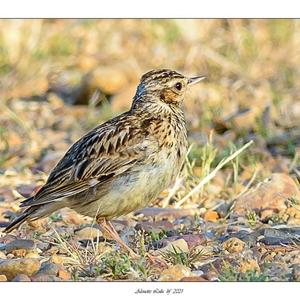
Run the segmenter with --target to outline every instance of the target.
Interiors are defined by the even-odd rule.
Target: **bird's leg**
[[[106,233],[113,239],[124,249],[129,252],[130,256],[133,258],[138,258],[139,256],[123,241],[117,232],[112,224],[104,218],[100,218],[102,219],[97,219],[97,222]]]

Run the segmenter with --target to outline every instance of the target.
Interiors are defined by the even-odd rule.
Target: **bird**
[[[34,221],[48,216],[61,208],[68,207],[83,215],[93,217],[103,230],[122,247],[132,253],[134,253],[120,237],[110,221],[113,219],[145,207],[173,182],[182,167],[188,147],[186,122],[183,107],[183,103],[187,89],[205,78],[205,76],[187,77],[176,71],[168,69],[157,69],[146,72],[141,78],[129,110],[99,125],[87,133],[71,146],[50,173],[46,183],[32,196],[22,201],[19,207],[25,207],[24,211],[11,222],[5,229],[6,234],[12,231],[26,221]]]

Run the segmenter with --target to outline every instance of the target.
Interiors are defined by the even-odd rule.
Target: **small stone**
[[[38,251],[42,251],[43,252],[49,249],[51,246],[49,243],[42,242],[38,241],[40,242],[37,242],[37,247]]]
[[[58,272],[58,277],[65,281],[67,281],[71,279],[71,277],[70,273],[69,273],[66,271],[62,269],[61,268]]]
[[[85,227],[75,232],[76,237],[81,240],[86,240],[98,238],[102,236],[102,232],[98,229],[93,227]]]
[[[16,238],[14,235],[10,234],[6,234],[3,236],[0,235],[0,248],[1,252],[3,250],[5,250],[6,245],[11,242],[17,239]]]
[[[266,209],[262,211],[260,215],[262,221],[266,221],[270,219],[274,214],[274,211],[271,209]]]
[[[36,232],[40,231],[44,232],[48,230],[47,229],[49,225],[47,218],[43,218],[33,221],[29,221],[28,223],[28,227],[29,225],[30,229]]]
[[[292,275],[294,280],[296,281],[300,281],[300,264],[295,264],[291,267],[293,267]]]
[[[193,276],[198,277],[204,275],[204,272],[201,270],[194,270],[196,271],[192,271],[193,275]]]
[[[164,221],[150,222],[140,222],[136,224],[135,229],[138,230],[142,230],[147,233],[153,232],[158,233],[162,231],[163,230],[171,230],[173,229],[173,225],[171,222],[163,220]]]
[[[245,247],[245,242],[244,242],[237,238],[234,237],[227,240],[223,243],[223,247],[225,251],[226,250],[230,253],[239,253],[243,251]]]
[[[199,245],[206,243],[207,240],[204,234],[186,234],[181,236],[181,238],[185,240],[187,242],[189,249],[191,249]]]
[[[241,130],[241,128],[248,128],[246,129],[252,128],[255,123],[256,118],[258,117],[261,111],[257,107],[253,108],[248,108],[238,112],[234,113],[234,115],[228,117],[229,121],[230,124],[232,128]]]
[[[57,276],[58,273],[60,268],[59,266],[53,263],[49,262],[46,262],[42,264],[41,267],[36,275],[40,275],[41,274],[46,275],[50,275]]]
[[[23,197],[27,198],[31,196],[35,190],[37,186],[32,184],[26,185],[22,184],[22,185],[17,186],[16,191],[17,189],[17,192],[21,194]]]
[[[171,242],[170,241],[168,245],[163,248],[160,249],[154,252],[159,253],[163,252],[164,253],[171,251],[172,252],[176,251],[180,251],[188,253],[189,252],[189,248],[187,242],[183,239],[178,239],[176,240]]]
[[[40,267],[40,263],[38,259],[20,258],[22,259],[6,260],[0,262],[0,274],[4,274],[9,279],[7,280],[12,280],[16,275],[20,274],[24,274],[30,276],[34,274],[38,271]]]
[[[162,272],[160,278],[159,276],[159,281],[180,281],[182,278],[187,277],[193,277],[193,275],[191,271],[188,267],[181,265],[174,265],[176,266],[172,266],[166,269]]]
[[[58,151],[52,152],[52,151],[48,153],[39,161],[35,168],[39,171],[42,171],[46,173],[50,172],[55,166],[56,165],[58,160],[61,158],[64,153],[62,151]]]
[[[60,211],[60,214],[64,223],[69,224],[80,225],[84,223],[84,217],[81,215],[70,209],[66,208],[65,208]]]
[[[127,76],[120,69],[111,67],[99,67],[92,72],[90,78],[89,76],[89,80],[90,88],[98,88],[106,94],[114,94],[122,90],[122,89],[128,85]]]
[[[291,244],[297,241],[299,236],[299,233],[295,232],[295,234],[292,229],[286,228],[286,230],[281,229],[269,228],[265,228],[262,233],[264,237],[260,240],[262,242],[267,245],[274,245],[287,244]]]
[[[141,214],[145,216],[146,217],[167,218],[174,217],[172,218],[176,219],[187,216],[194,216],[198,214],[199,213],[199,209],[183,209],[169,208],[151,207],[147,207],[145,208],[140,210],[136,212],[135,211],[135,215],[139,215]]]
[[[6,282],[7,281],[7,277],[4,275],[0,274],[0,282]]]
[[[17,239],[5,245],[5,250],[9,253],[15,250],[25,250],[34,249],[35,245],[34,241],[32,240],[21,239]]]
[[[287,222],[288,225],[300,225],[300,218],[298,218],[290,217]]]
[[[0,253],[0,259],[6,259],[6,257],[5,252],[4,254],[1,250]]]
[[[63,264],[64,260],[62,256],[59,256],[55,254],[53,254],[50,259],[50,262],[56,264]]]
[[[72,259],[68,257],[64,256],[60,256],[60,255],[53,254],[50,259],[49,262],[51,262],[55,264],[62,265],[70,263],[72,263]]]
[[[291,217],[293,218],[300,219],[300,211],[299,207],[294,206],[296,207],[291,207],[287,208],[286,213],[287,214]]]
[[[11,253],[12,254],[16,257],[23,257],[25,256],[27,251],[24,249],[18,249],[16,250],[12,250]]]
[[[36,259],[40,258],[40,256],[37,250],[38,249],[35,249],[27,251],[26,256],[25,254],[25,258],[36,258]]]
[[[35,282],[49,282],[58,281],[62,281],[61,279],[57,277],[52,275],[40,274],[36,274],[35,276],[31,277],[31,280]]]
[[[188,277],[184,277],[179,281],[186,282],[204,282],[208,281],[208,280],[200,276],[192,276]]]
[[[209,271],[204,275],[203,276],[204,278],[209,281],[217,281],[218,279],[218,274],[214,271]]]
[[[100,276],[98,276],[93,280],[99,282],[103,282],[108,281],[106,280],[102,277]]]
[[[255,231],[254,232],[250,232],[246,230],[242,229],[243,230],[239,230],[239,231],[232,234],[230,235],[233,237],[235,237],[247,243],[248,243],[248,245],[252,247],[255,246],[257,239],[259,235],[259,233]]]
[[[217,212],[212,210],[208,210],[204,215],[204,219],[205,221],[216,222],[219,218],[219,216]]]
[[[247,259],[243,261],[242,261],[239,266],[239,271],[243,273],[247,272],[248,271],[255,271],[260,272],[260,268],[256,260],[254,259]]]
[[[30,282],[31,280],[27,275],[23,274],[19,274],[11,281],[18,282]]]
[[[237,199],[233,210],[234,214],[241,215],[246,215],[248,211],[254,211],[260,213],[266,210],[271,210],[276,213],[287,210],[287,205],[286,200],[294,198],[296,199],[300,199],[300,193],[298,188],[296,184],[293,179],[289,176],[283,173],[274,173],[270,178],[259,184],[253,190],[242,196]],[[270,213],[268,211],[268,216]]]
[[[205,256],[212,256],[213,254],[213,248],[212,246],[208,246],[198,245],[199,246],[195,247],[195,251],[200,252]]]

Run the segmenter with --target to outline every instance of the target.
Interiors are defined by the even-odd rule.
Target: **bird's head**
[[[201,81],[206,78],[205,76],[187,77],[175,71],[167,69],[159,69],[157,70],[152,70],[146,73],[142,76],[135,95],[133,103],[133,106],[149,102],[157,102],[161,104],[174,105],[180,105],[184,98],[187,89],[192,85]]]

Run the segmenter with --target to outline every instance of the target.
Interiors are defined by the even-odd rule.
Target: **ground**
[[[50,170],[73,142],[94,126],[128,109],[140,76],[150,69],[162,67],[175,69],[189,75],[207,74],[208,79],[189,91],[185,100],[185,111],[187,120],[190,146],[185,165],[177,181],[147,208],[115,220],[114,224],[123,239],[141,257],[133,259],[115,243],[102,234],[93,219],[79,215],[68,209],[58,211],[46,219],[25,225],[10,234],[5,234],[0,230],[0,281],[56,281],[63,280],[86,281],[120,280],[201,281],[300,281],[300,275],[300,205],[300,125],[300,67],[300,22],[293,20],[97,20],[2,20],[0,25],[0,224],[2,228],[19,213],[19,202],[34,193],[45,181]]]

